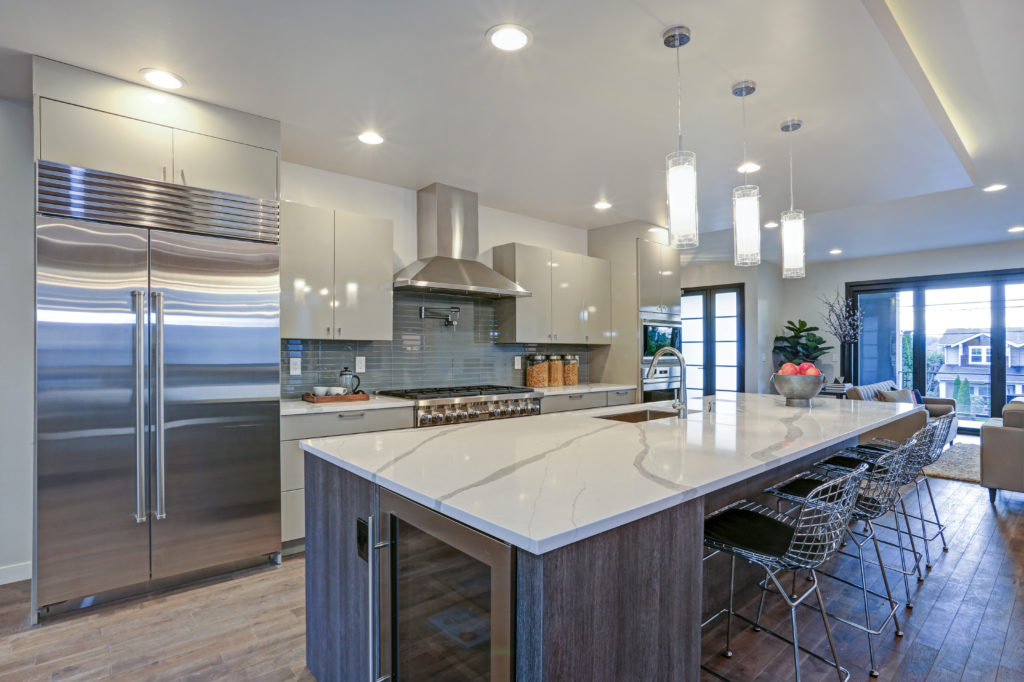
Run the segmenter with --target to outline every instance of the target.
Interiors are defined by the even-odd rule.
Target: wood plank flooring
[[[170,591],[55,618],[36,628],[28,626],[29,583],[0,586],[0,682],[49,679],[190,680],[312,680],[305,666],[304,608],[304,557],[289,557],[281,567],[262,567]],[[994,508],[989,505],[986,489],[953,481],[932,481],[948,533],[950,551],[944,554],[938,541],[932,544],[933,567],[923,584],[911,579],[915,608],[898,612],[905,635],[898,639],[889,634],[876,638],[876,653],[883,680],[1024,680],[1024,494],[1001,493]],[[717,671],[734,680],[792,680],[792,656],[789,647],[766,634],[735,626],[732,659],[720,657],[725,624],[715,624],[703,636],[703,660]],[[832,623],[842,663],[851,669],[853,680],[868,680],[865,635],[840,623]],[[860,594],[822,577],[828,609],[856,616],[861,608]],[[801,643],[822,653],[828,649],[817,613],[803,608],[799,616]],[[786,635],[789,631],[788,610],[776,599],[769,599],[765,623]],[[836,679],[830,669],[803,656],[804,680]],[[840,557],[829,570],[849,576],[857,572],[854,561]],[[902,580],[892,581],[897,600],[904,601]],[[757,602],[740,606],[741,612],[753,615]],[[882,588],[875,569],[872,585]]]

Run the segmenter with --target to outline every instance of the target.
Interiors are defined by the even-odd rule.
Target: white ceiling
[[[710,231],[730,228],[730,189],[743,181],[734,169],[741,160],[740,101],[729,93],[732,82],[747,78],[757,81],[759,91],[748,99],[749,156],[763,166],[749,181],[761,185],[765,221],[788,206],[787,139],[777,125],[790,115],[805,119],[805,128],[794,135],[796,206],[809,212],[809,257],[822,260],[833,245],[851,256],[919,249],[923,228],[932,248],[1007,239],[1006,226],[1024,222],[1020,191],[981,196],[973,185],[997,180],[1024,187],[1024,100],[1013,79],[1024,52],[1013,30],[1024,23],[1024,4],[1017,0],[803,0],[690,2],[663,0],[519,0],[513,3],[405,0],[308,0],[292,3],[263,0],[186,3],[146,0],[3,0],[0,45],[136,81],[142,66],[165,67],[189,81],[182,94],[282,120],[284,159],[414,189],[438,181],[476,190],[485,205],[587,228],[637,219],[665,223],[664,156],[675,147],[675,56],[659,42],[664,27],[685,22],[694,38],[681,52],[684,92],[684,145],[698,153],[701,228]],[[501,22],[519,22],[533,31],[533,43],[519,54],[500,53],[484,42],[486,28]],[[357,133],[372,126],[385,136],[386,144],[370,148],[354,140]],[[990,217],[965,229],[962,220],[976,210]],[[591,206],[602,195],[615,205],[602,213]],[[768,257],[777,251],[777,237],[769,236]]]

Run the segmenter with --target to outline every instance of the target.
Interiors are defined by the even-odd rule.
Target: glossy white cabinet
[[[367,340],[392,340],[393,225],[391,221],[283,201],[281,208],[281,338]]]
[[[175,129],[173,135],[174,183],[260,198],[276,199],[278,186],[277,155],[275,151],[213,137]]]
[[[675,315],[680,315],[681,281],[679,251],[667,245],[637,239],[637,266],[638,304],[641,311],[665,313]]]
[[[335,281],[334,338],[352,340],[391,340],[393,319],[393,223],[389,220],[369,217],[335,210],[334,217],[334,263]]]
[[[607,261],[578,254],[516,243],[495,247],[493,251],[494,269],[533,293],[532,297],[499,300],[496,305],[499,343],[513,343],[608,344],[610,340],[606,333],[610,326],[611,288],[610,267]]]
[[[172,147],[172,128],[47,99],[39,98],[40,159],[60,163],[160,181],[169,181],[173,166]]]
[[[278,195],[278,159],[276,151],[191,132],[44,98],[39,99],[39,155],[41,159],[131,176],[266,199],[276,199]]]
[[[281,221],[280,246],[280,274],[281,290],[280,331],[282,338],[333,338],[335,274],[334,251],[335,237],[334,210],[282,201],[280,209]]]

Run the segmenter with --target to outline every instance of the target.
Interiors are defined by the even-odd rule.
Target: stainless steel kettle
[[[358,389],[361,381],[358,375],[355,375],[346,365],[339,375],[339,385],[349,394],[361,393]]]

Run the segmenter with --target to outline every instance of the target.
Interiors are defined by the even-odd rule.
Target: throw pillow
[[[913,394],[914,404],[924,404],[923,397],[919,389],[914,389]]]
[[[902,390],[888,391],[878,391],[880,400],[885,402],[904,403],[913,403],[913,397],[910,389],[900,389]]]

